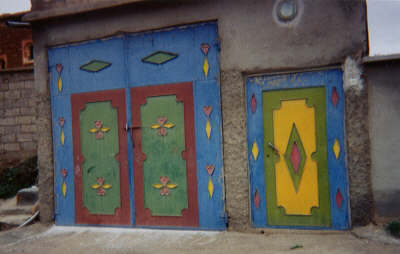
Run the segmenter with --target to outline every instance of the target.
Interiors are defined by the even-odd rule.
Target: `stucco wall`
[[[371,183],[371,165],[369,131],[368,88],[367,84],[363,79],[363,70],[361,65],[355,59],[348,57],[343,65],[344,73],[343,77],[345,96],[345,116],[347,144],[347,165],[349,180],[350,203],[352,219],[352,223],[356,225],[365,225],[372,221],[374,207]]]
[[[217,19],[221,44],[220,59],[224,147],[224,165],[226,189],[226,209],[230,218],[230,228],[235,229],[249,228],[250,220],[248,202],[248,174],[244,82],[246,74],[263,73],[283,70],[287,71],[328,65],[341,64],[347,56],[354,54],[365,49],[366,39],[363,1],[353,0],[340,0],[336,1],[326,0],[315,1],[307,0],[299,0],[302,8],[296,20],[289,25],[277,23],[273,13],[275,1],[235,1],[222,0],[218,1],[187,1],[183,4],[172,1],[165,3],[140,3],[77,16],[66,17],[34,23],[35,57],[35,77],[38,91],[42,100],[39,108],[41,133],[39,145],[40,155],[39,162],[42,178],[47,180],[42,181],[42,202],[52,202],[52,192],[51,139],[48,92],[46,47],[100,38],[122,32],[136,32]],[[52,208],[50,204],[41,206],[41,218],[45,221],[51,221],[52,216],[47,209]]]
[[[400,217],[400,189],[399,185],[400,179],[400,157],[398,153],[397,147],[400,143],[400,137],[399,133],[400,125],[400,75],[398,71],[400,68],[400,60],[366,64],[365,71],[366,77],[369,87],[370,132],[372,165],[372,183],[373,191],[376,207],[376,215],[379,217]]]

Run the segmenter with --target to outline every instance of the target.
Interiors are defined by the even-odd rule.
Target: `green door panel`
[[[111,102],[97,102],[86,104],[86,108],[81,111],[80,118],[81,151],[85,159],[82,165],[83,204],[88,209],[90,214],[106,214],[110,215],[114,214],[116,208],[120,207],[121,202],[120,197],[120,167],[119,163],[115,158],[119,151],[118,132],[118,121],[117,110],[111,106]]]
[[[144,194],[145,208],[150,209],[153,216],[182,216],[182,209],[188,208],[186,162],[182,158],[182,153],[185,149],[184,106],[182,102],[177,102],[175,94],[166,96],[152,97],[147,98],[147,103],[141,107],[142,133],[142,149],[147,158],[143,161],[144,183]]]

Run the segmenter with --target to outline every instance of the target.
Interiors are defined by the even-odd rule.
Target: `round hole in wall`
[[[278,4],[276,9],[277,15],[280,21],[287,22],[291,21],[296,17],[298,10],[297,1],[295,0],[281,0]]]

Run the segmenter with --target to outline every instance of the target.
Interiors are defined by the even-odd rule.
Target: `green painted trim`
[[[111,66],[111,63],[99,60],[93,60],[81,66],[80,69],[84,71],[91,72],[97,72],[101,71],[110,66]]]
[[[331,218],[330,213],[329,181],[328,168],[327,134],[326,125],[326,116],[325,87],[317,87],[313,88],[307,88],[267,91],[263,92],[264,131],[265,166],[267,211],[267,224],[272,225],[297,226],[319,226],[330,227]],[[279,161],[280,156],[275,154],[268,145],[269,142],[274,143],[273,120],[273,110],[280,109],[281,101],[288,100],[293,100],[297,99],[306,99],[306,102],[309,107],[314,107],[315,111],[316,131],[316,152],[312,155],[312,159],[317,161],[318,170],[319,192],[319,207],[311,208],[312,216],[292,215],[286,215],[283,207],[277,207],[276,195],[275,170],[274,164]]]
[[[177,54],[169,52],[161,51],[157,51],[148,56],[144,57],[142,60],[142,62],[154,64],[159,65],[163,64],[172,60],[179,56]]]

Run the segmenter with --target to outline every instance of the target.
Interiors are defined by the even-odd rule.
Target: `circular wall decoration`
[[[278,4],[277,8],[277,12],[278,18],[282,21],[287,22],[292,20],[296,17],[297,13],[297,2],[294,0],[281,0]]]
[[[294,25],[299,19],[303,11],[303,4],[301,0],[277,0],[275,3],[273,10],[273,15],[276,22],[282,25],[287,26]]]

